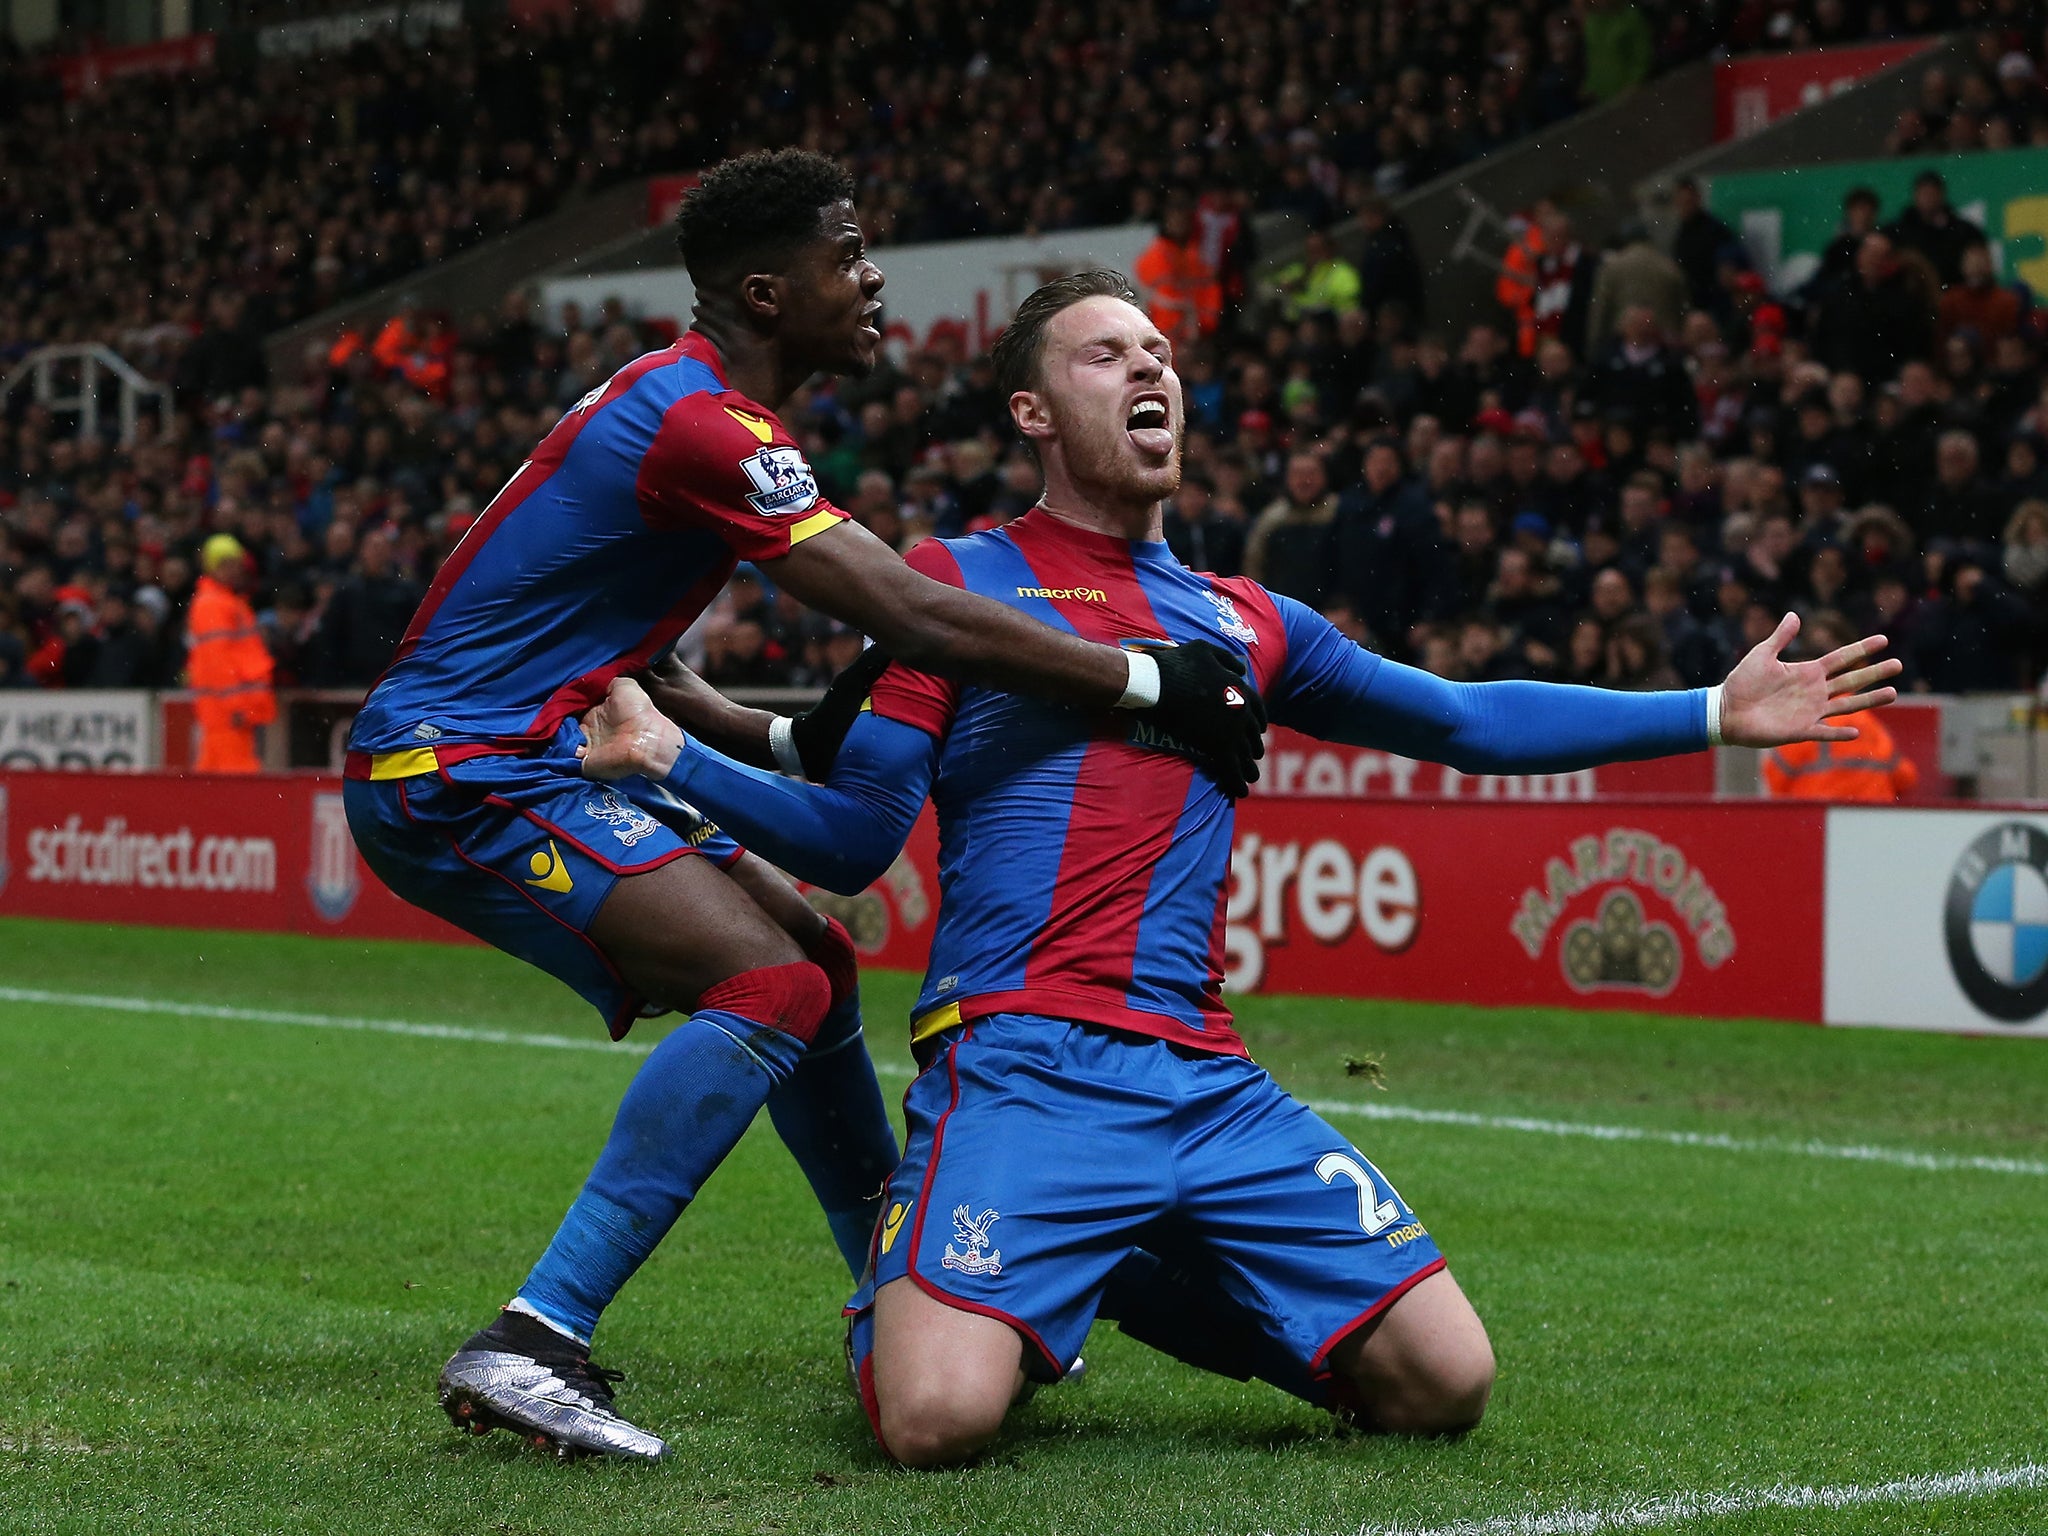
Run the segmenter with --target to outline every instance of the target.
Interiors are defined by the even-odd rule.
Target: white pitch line
[[[1600,1508],[1565,1508],[1556,1511],[1457,1521],[1432,1528],[1404,1524],[1361,1527],[1357,1536],[1604,1536],[1608,1533],[1643,1531],[1765,1510],[1841,1510],[1884,1505],[1913,1505],[1990,1496],[2006,1492],[2048,1488],[2048,1465],[2029,1463],[2009,1467],[1971,1470],[1953,1474],[1915,1476],[1882,1483],[1815,1487],[1788,1485],[1723,1493],[1688,1493]]]
[[[1881,1146],[1731,1136],[1727,1135],[1345,1101],[1306,1100],[1309,1107],[1324,1116],[1502,1131],[1609,1142],[1652,1144],[1736,1153],[1781,1155],[1877,1164],[1929,1172],[1969,1171],[2048,1178],[2048,1161],[1988,1156],[1931,1153]],[[345,1016],[0,986],[0,1002],[29,1003],[130,1013],[274,1024],[430,1039],[643,1057],[653,1049],[652,1044],[446,1024]],[[877,1062],[878,1074],[900,1080],[913,1075],[911,1067],[892,1062]]]
[[[649,1044],[451,1025],[176,1002],[144,998],[67,993],[15,987],[0,987],[0,1002],[32,1003],[120,1012],[273,1024],[490,1044],[506,1044],[617,1055],[646,1056],[654,1048]]]
[[[1742,1153],[1768,1153],[1881,1164],[1933,1172],[1976,1171],[2048,1177],[2048,1162],[1992,1156],[1927,1153],[1892,1147],[1764,1138],[1742,1138],[1723,1134],[1608,1125],[1359,1102],[1307,1100],[1308,1107],[1323,1115],[1509,1131],[1613,1142],[1645,1143]]]

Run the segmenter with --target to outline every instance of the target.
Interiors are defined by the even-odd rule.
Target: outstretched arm
[[[936,766],[937,742],[922,730],[868,713],[861,715],[839,749],[829,785],[809,784],[740,764],[685,736],[632,679],[615,680],[605,702],[584,717],[587,744],[581,751],[585,776],[600,780],[639,774],[664,784],[680,798],[706,812],[750,849],[799,878],[845,895],[859,894],[883,874],[901,850],[929,790]]]
[[[1788,615],[1771,638],[1752,650],[1719,689],[1631,693],[1535,682],[1455,683],[1383,659],[1355,645],[1306,607],[1281,599],[1291,649],[1284,682],[1273,703],[1280,721],[1322,738],[1439,762],[1473,774],[1561,772],[1616,762],[1696,751],[1720,743],[1768,748],[1799,740],[1850,740],[1853,728],[1832,723],[1842,716],[1893,702],[1896,690],[1878,685],[1898,672],[1897,661],[1871,662],[1886,640],[1874,636],[1812,662],[1785,663],[1780,654],[1799,630],[1796,616]]]

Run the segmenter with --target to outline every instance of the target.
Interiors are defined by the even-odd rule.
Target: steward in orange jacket
[[[1539,269],[1549,248],[1540,220],[1532,215],[1520,237],[1507,250],[1495,288],[1495,299],[1508,313],[1513,325],[1516,350],[1523,357],[1533,357],[1538,339],[1536,296],[1540,280]]]
[[[1177,344],[1188,344],[1215,333],[1221,318],[1223,291],[1217,273],[1203,254],[1202,244],[1193,231],[1191,212],[1184,204],[1172,203],[1164,210],[1160,234],[1141,253],[1132,272],[1140,288],[1146,313],[1161,333]]]
[[[187,616],[187,682],[194,694],[199,741],[195,770],[208,773],[256,773],[261,767],[255,744],[257,728],[276,719],[276,701],[271,685],[273,663],[249,602],[238,589],[249,564],[240,542],[223,533],[207,540],[202,552],[202,571]]]
[[[1919,781],[1915,763],[1902,755],[1886,725],[1874,714],[1866,713],[1849,722],[1857,728],[1857,739],[1850,742],[1801,742],[1771,750],[1764,759],[1763,776],[1767,794],[1776,797],[1891,803],[1910,793]]]

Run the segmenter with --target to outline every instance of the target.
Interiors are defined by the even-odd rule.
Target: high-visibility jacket
[[[1147,313],[1162,334],[1177,342],[1189,342],[1214,333],[1221,319],[1222,291],[1217,275],[1202,253],[1198,241],[1176,242],[1160,234],[1140,255],[1133,272],[1144,291]]]
[[[1767,793],[1775,797],[1890,803],[1910,793],[1919,781],[1917,766],[1900,752],[1895,740],[1880,718],[1867,714],[1849,721],[1858,731],[1857,739],[1849,742],[1801,742],[1771,750],[1764,759],[1763,777]]]
[[[1290,320],[1298,319],[1305,313],[1317,312],[1342,313],[1360,308],[1362,296],[1362,279],[1357,269],[1339,257],[1311,267],[1304,261],[1293,262],[1276,274],[1275,280],[1284,292],[1283,311]]]
[[[1495,290],[1496,299],[1514,320],[1516,351],[1524,357],[1533,356],[1538,338],[1536,314],[1540,264],[1548,249],[1542,228],[1532,219],[1506,253]]]
[[[372,355],[379,364],[435,398],[444,398],[451,373],[451,361],[456,339],[453,332],[445,328],[437,332],[415,332],[401,315],[395,315],[386,322],[371,346]]]
[[[255,729],[275,719],[277,702],[271,687],[273,663],[249,602],[224,583],[211,576],[200,577],[187,615],[187,683],[195,695],[194,710],[199,730],[199,750],[194,766],[203,772],[257,772],[261,766],[255,752]]]

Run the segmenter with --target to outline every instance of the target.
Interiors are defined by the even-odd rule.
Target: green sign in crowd
[[[1869,187],[1880,199],[1881,219],[1888,222],[1909,205],[1914,177],[1932,168],[1946,179],[1951,205],[1985,230],[2002,273],[2048,293],[2048,149],[2014,150],[1838,163],[1800,169],[1735,173],[1714,177],[1709,188],[1709,205],[1740,234],[1760,269],[1781,289],[1801,283],[1814,271],[1826,246],[1840,230],[1843,197],[1854,187]]]

